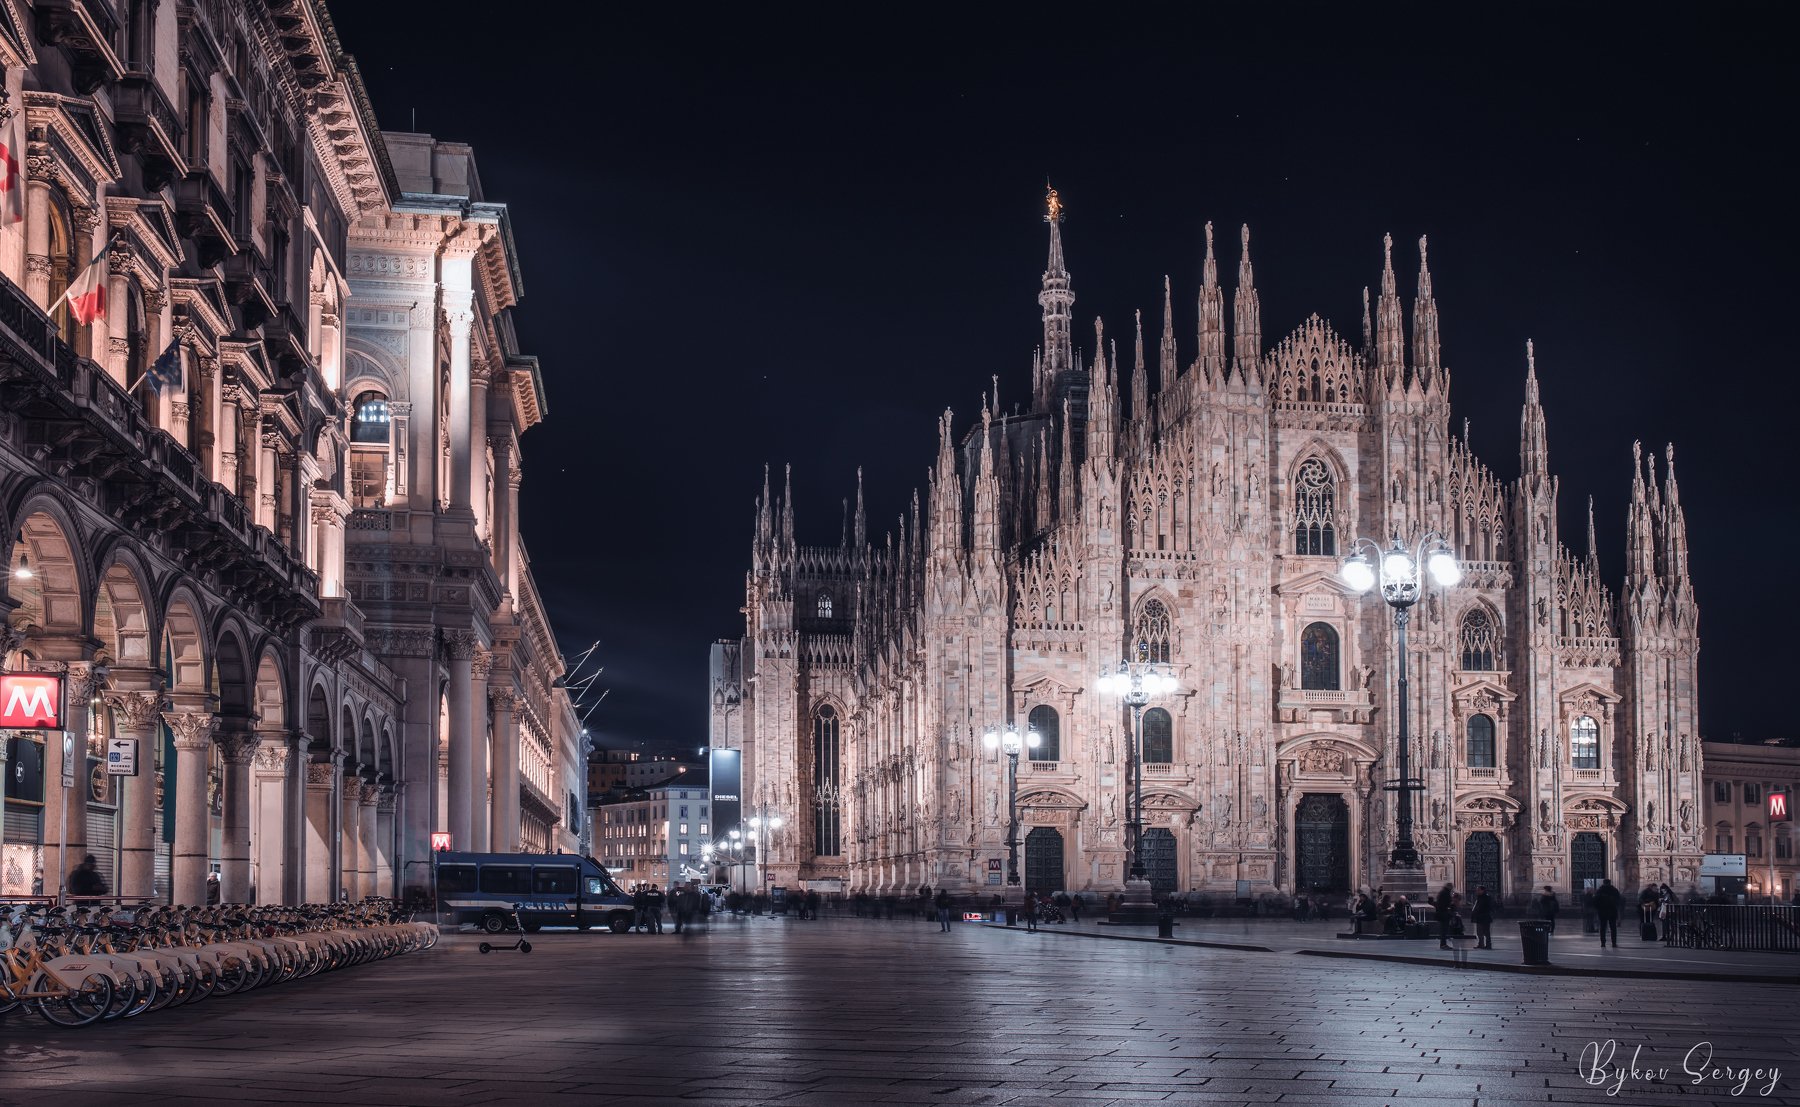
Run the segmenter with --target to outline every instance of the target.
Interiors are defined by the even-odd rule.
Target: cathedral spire
[[[1681,506],[1675,470],[1673,445],[1668,444],[1665,451],[1665,467],[1663,513],[1664,556],[1663,562],[1666,585],[1670,596],[1680,598],[1690,598],[1691,588],[1688,571],[1688,551],[1684,512]]]
[[[1538,381],[1535,374],[1535,360],[1533,344],[1529,339],[1526,344],[1528,368],[1526,384],[1526,397],[1521,416],[1521,479],[1535,490],[1548,477],[1547,432],[1544,411],[1540,401]]]
[[[1217,382],[1226,370],[1222,292],[1219,285],[1213,238],[1213,226],[1209,221],[1205,226],[1205,249],[1202,286],[1199,296],[1199,362],[1205,382]]]
[[[1164,285],[1163,328],[1162,332],[1157,390],[1160,395],[1174,384],[1178,375],[1177,350],[1174,329],[1170,280],[1165,274]]]
[[[1246,374],[1252,373],[1260,356],[1261,340],[1259,299],[1255,290],[1249,245],[1250,229],[1246,223],[1241,227],[1241,250],[1238,283],[1235,300],[1233,325],[1235,345],[1235,361],[1240,379]]]
[[[791,462],[785,466],[784,487],[782,502],[781,542],[783,548],[790,556],[794,549],[794,524],[792,504],[791,477]]]
[[[1072,429],[1072,413],[1069,401],[1066,397],[1063,402],[1061,455],[1058,474],[1057,513],[1059,521],[1074,518],[1076,510],[1076,495],[1074,473],[1075,464]]]
[[[992,415],[985,409],[982,416],[981,436],[974,490],[974,513],[972,517],[972,530],[973,548],[977,553],[991,553],[998,549],[998,482],[995,475],[995,462],[992,444]]]
[[[1384,235],[1384,266],[1381,278],[1376,323],[1376,361],[1384,385],[1389,388],[1404,387],[1404,328],[1396,281],[1392,266],[1392,235]]]
[[[1095,325],[1096,349],[1090,397],[1086,441],[1086,461],[1104,461],[1112,459],[1115,416],[1115,374],[1107,362],[1103,320],[1096,316]]]
[[[960,553],[963,539],[962,512],[962,487],[956,468],[951,436],[953,413],[947,407],[939,421],[940,441],[936,465],[930,481],[932,523],[931,547],[934,557],[945,562],[955,561]]]
[[[1590,494],[1587,505],[1587,559],[1590,565],[1597,567],[1598,563],[1598,547],[1595,522],[1595,504],[1594,497]]]
[[[1414,348],[1413,361],[1416,372],[1426,388],[1436,384],[1439,366],[1439,353],[1438,318],[1427,261],[1427,237],[1422,235],[1419,241],[1420,265],[1413,317],[1414,333]]]
[[[863,472],[860,465],[857,469],[857,483],[853,529],[853,550],[861,551],[866,544],[866,523],[864,503]]]
[[[1135,328],[1135,342],[1134,365],[1131,387],[1131,411],[1132,433],[1140,448],[1149,438],[1147,395],[1149,390],[1147,370],[1145,364],[1141,309],[1134,312]]]
[[[1064,216],[1064,208],[1055,189],[1047,187],[1045,220],[1049,225],[1049,256],[1038,299],[1043,311],[1044,380],[1047,394],[1064,375],[1075,368],[1071,342],[1072,306],[1075,299],[1064,260],[1060,226]]]
[[[1633,474],[1631,500],[1628,510],[1627,543],[1627,592],[1636,593],[1655,576],[1655,543],[1654,524],[1646,487],[1644,459],[1641,442],[1635,440],[1632,445],[1633,457]]]
[[[1368,286],[1364,286],[1362,292],[1362,351],[1365,359],[1372,359],[1374,351],[1373,329],[1371,317],[1371,309],[1370,290]]]

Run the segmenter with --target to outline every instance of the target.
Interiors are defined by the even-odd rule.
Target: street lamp
[[[1155,921],[1155,909],[1142,853],[1142,713],[1151,698],[1172,693],[1177,689],[1177,681],[1166,664],[1151,661],[1148,642],[1139,642],[1137,659],[1123,661],[1114,670],[1103,675],[1098,682],[1099,690],[1121,697],[1132,712],[1132,731],[1128,767],[1132,789],[1127,824],[1128,844],[1131,860],[1124,900],[1109,922],[1147,924]]]
[[[1020,754],[1023,748],[1037,749],[1042,741],[1036,729],[1028,729],[1022,740],[1016,725],[1008,724],[1003,731],[989,729],[983,736],[983,745],[991,751],[997,749],[1003,750],[1008,759],[1008,828],[1006,842],[1008,853],[1006,882],[1010,887],[1021,884],[1018,870],[1017,767]]]
[[[1443,588],[1454,586],[1462,579],[1462,570],[1447,541],[1435,533],[1428,533],[1411,550],[1396,536],[1385,550],[1367,537],[1356,540],[1339,573],[1343,582],[1358,593],[1365,593],[1379,584],[1382,598],[1393,610],[1398,652],[1397,679],[1398,779],[1383,787],[1396,793],[1396,841],[1389,860],[1386,888],[1411,897],[1428,892],[1421,856],[1412,837],[1412,793],[1425,790],[1423,782],[1412,777],[1410,764],[1409,707],[1407,664],[1407,630],[1411,606],[1419,600],[1426,575]]]
[[[756,840],[756,850],[755,854],[759,875],[759,886],[765,897],[768,892],[767,883],[768,879],[766,858],[768,837],[771,831],[778,830],[785,822],[780,815],[770,813],[767,808],[759,808],[756,814],[748,819],[748,824],[754,833]]]

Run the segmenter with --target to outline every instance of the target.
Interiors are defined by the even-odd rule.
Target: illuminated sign
[[[1731,876],[1742,877],[1747,875],[1746,854],[1705,854],[1701,859],[1700,876]]]
[[[431,848],[433,852],[452,851],[452,835],[448,832],[432,832],[431,837]]]
[[[1788,793],[1781,791],[1771,791],[1767,794],[1768,816],[1771,822],[1789,822],[1794,821]]]
[[[0,674],[0,729],[62,729],[63,678],[54,674],[24,673]]]

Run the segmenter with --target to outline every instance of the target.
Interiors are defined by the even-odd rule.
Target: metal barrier
[[[1660,921],[1664,924],[1664,944],[1670,946],[1723,950],[1800,952],[1800,907],[1785,905],[1669,904],[1667,916]]]

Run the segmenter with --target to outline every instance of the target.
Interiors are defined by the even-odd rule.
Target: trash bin
[[[1158,915],[1157,923],[1158,929],[1158,938],[1173,938],[1174,918],[1170,911],[1165,910]]]
[[[1550,965],[1549,950],[1551,927],[1550,922],[1543,920],[1522,920],[1519,924],[1523,963],[1527,965]]]
[[[1004,909],[1005,919],[1006,926],[1017,926],[1018,907],[1009,906]]]

